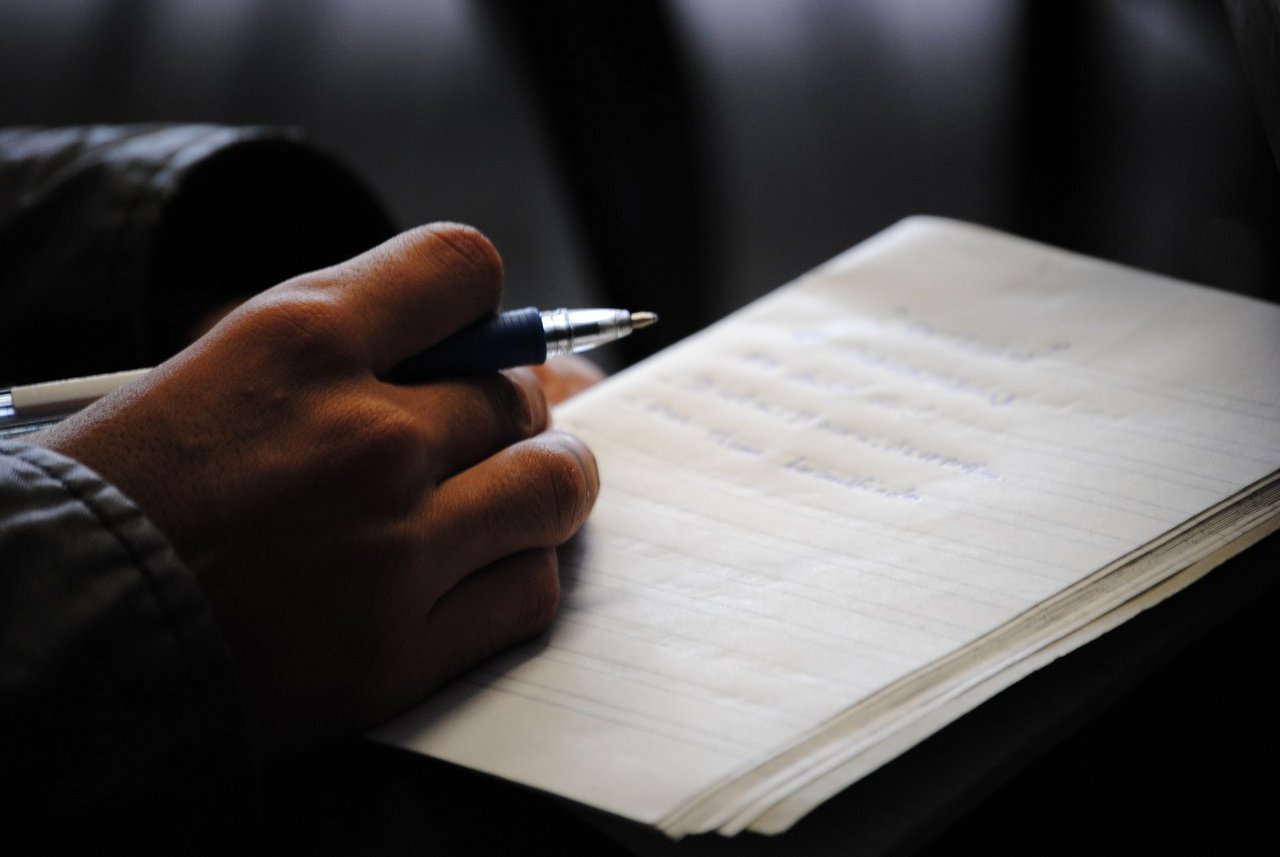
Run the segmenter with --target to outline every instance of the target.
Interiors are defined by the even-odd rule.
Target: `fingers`
[[[447,586],[506,555],[529,549],[554,547],[568,540],[584,523],[599,493],[599,479],[594,456],[580,440],[566,433],[551,431],[520,442],[443,482],[431,498],[427,526],[445,543],[437,555],[450,557],[448,567],[439,569],[443,576],[440,582]]]
[[[381,375],[405,358],[437,342],[480,317],[493,313],[499,304],[503,279],[501,259],[492,244],[473,228],[453,224],[436,224],[407,231],[342,264],[300,278],[290,284],[293,288],[316,289],[335,300],[334,314],[354,326],[349,332],[361,348],[369,368]]]
[[[425,693],[474,664],[543,630],[554,616],[559,600],[559,584],[556,554],[553,549],[540,549],[522,552],[499,560],[465,578],[437,602],[429,615],[416,649],[422,662],[418,675],[423,684],[419,691]]]
[[[524,368],[473,378],[443,381],[421,387],[401,387],[387,384],[386,392],[419,417],[424,437],[424,448],[432,451],[428,465],[430,472],[423,475],[434,485],[482,461],[505,447],[538,434],[546,429],[549,419],[546,399],[534,375]]]

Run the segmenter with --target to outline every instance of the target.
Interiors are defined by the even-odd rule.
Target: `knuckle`
[[[378,408],[367,418],[352,426],[351,435],[362,445],[361,456],[366,477],[382,488],[389,498],[398,497],[408,504],[415,504],[422,488],[418,475],[421,470],[422,451],[425,446],[423,429],[411,414],[391,408]]]
[[[527,626],[530,632],[540,631],[551,623],[558,610],[561,592],[557,561],[554,549],[542,552],[530,576],[528,597],[525,601]]]
[[[546,428],[547,410],[541,391],[536,385],[521,383],[505,374],[497,374],[491,379],[486,379],[484,388],[493,409],[502,419],[514,440],[532,437]]]
[[[548,447],[539,447],[532,453],[538,457],[535,466],[540,475],[545,503],[541,505],[546,511],[545,527],[556,544],[564,542],[574,534],[585,518],[592,501],[590,482],[580,461],[573,455]]]
[[[348,347],[346,328],[339,309],[329,295],[317,290],[293,289],[282,289],[254,303],[244,316],[257,340],[267,348],[309,360]]]
[[[505,562],[505,597],[491,606],[482,625],[484,653],[492,654],[545,629],[552,621],[559,607],[561,593],[555,549],[530,550],[510,557]]]
[[[532,551],[513,557],[517,567],[514,597],[506,610],[492,615],[488,633],[491,649],[497,650],[511,644],[513,640],[527,637],[544,629],[552,622],[558,610],[561,592],[556,555],[554,549]]]
[[[365,489],[376,488],[371,494],[382,502],[396,505],[415,502],[417,483],[408,476],[416,471],[416,461],[423,446],[423,429],[413,414],[383,401],[361,397],[353,397],[330,409],[323,421],[324,428],[317,444],[327,462],[326,470],[343,480],[354,480]],[[335,490],[354,490],[350,484],[344,487],[335,485]]]
[[[349,415],[346,430],[352,435],[360,438],[367,449],[379,460],[388,459],[392,462],[403,462],[407,453],[421,446],[423,442],[423,433],[417,419],[407,411],[379,403],[369,405]]]

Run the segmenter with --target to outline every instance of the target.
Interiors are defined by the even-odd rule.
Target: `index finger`
[[[440,223],[409,230],[346,262],[304,277],[299,284],[325,291],[339,303],[343,314],[356,327],[351,331],[374,374],[383,374],[407,357],[439,341],[477,319],[495,312],[500,302],[503,277],[502,261],[494,246],[476,229],[458,224]]]

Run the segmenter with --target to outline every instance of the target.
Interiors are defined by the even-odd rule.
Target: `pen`
[[[610,309],[559,309],[540,311],[533,306],[505,312],[472,324],[437,344],[405,360],[389,373],[388,380],[411,382],[416,380],[478,373],[519,366],[540,364],[550,357],[586,351],[624,337],[657,321],[655,313]]]
[[[601,308],[540,310],[528,307],[507,311],[479,321],[400,363],[386,376],[389,381],[405,383],[442,377],[474,374],[545,362],[550,357],[586,351],[619,339],[658,321],[655,313]],[[144,376],[150,369],[139,369],[15,387],[0,391],[0,437],[25,433],[51,425],[125,384]]]

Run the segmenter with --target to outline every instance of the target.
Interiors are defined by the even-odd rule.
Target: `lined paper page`
[[[916,218],[898,226],[710,329],[599,386],[557,412],[557,422],[586,438],[599,458],[603,490],[592,519],[562,555],[563,602],[553,628],[536,642],[489,662],[372,737],[498,775],[649,824],[679,815],[709,790],[733,782],[884,688],[903,682],[1280,467],[1280,309],[1095,262],[960,224]]]

